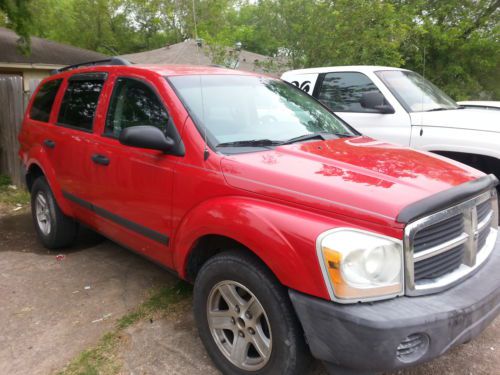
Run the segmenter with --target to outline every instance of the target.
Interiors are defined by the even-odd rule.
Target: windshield
[[[357,134],[314,99],[295,87],[275,79],[251,76],[225,75],[191,75],[189,76],[177,76],[168,78],[192,116],[200,130],[205,125],[208,139],[215,147],[230,144],[243,147],[269,147],[302,136],[314,133],[341,136],[352,136]]]
[[[392,71],[379,71],[375,73],[386,85],[392,93],[399,101],[408,112],[419,112],[437,110],[457,109],[459,107],[456,102],[435,86],[430,82],[415,72],[391,70]]]

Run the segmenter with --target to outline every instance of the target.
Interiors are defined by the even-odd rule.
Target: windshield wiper
[[[222,147],[257,147],[276,146],[281,144],[283,143],[279,141],[275,141],[268,139],[258,139],[254,140],[245,140],[229,142],[221,143],[216,146],[217,148]]]
[[[291,144],[294,143],[304,141],[316,139],[325,140],[331,139],[335,137],[341,138],[345,137],[349,137],[353,136],[351,134],[339,133],[315,132],[317,133],[312,133],[292,138],[281,143],[283,145]]]
[[[310,140],[317,139],[326,140],[325,136],[321,133],[309,133],[311,134],[307,134],[292,138],[282,142],[283,145],[291,144],[297,142]]]
[[[267,139],[243,140],[230,142],[221,143],[216,146],[217,148],[222,147],[268,147],[273,146],[286,145],[298,142],[316,139],[325,140],[335,137],[350,137],[353,135],[341,133],[323,133],[317,132],[303,135],[289,139],[284,141],[280,141]]]
[[[442,111],[449,110],[463,109],[465,107],[461,106],[456,106],[458,107],[451,108],[447,108],[439,107],[430,109],[425,111],[426,112]]]

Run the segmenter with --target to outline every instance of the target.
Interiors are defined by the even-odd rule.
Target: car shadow
[[[88,249],[94,247],[106,239],[97,233],[81,225],[78,232],[77,238],[72,246],[62,249],[51,250],[44,247],[37,237],[36,232],[32,218],[31,211],[29,210],[21,213],[0,218],[0,252],[12,251],[30,253],[34,253],[42,255],[52,255],[62,253],[68,254]]]

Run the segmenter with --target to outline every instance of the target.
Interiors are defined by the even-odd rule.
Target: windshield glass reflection
[[[325,133],[334,135],[351,136],[356,133],[314,99],[294,87],[279,80],[261,77],[232,75],[200,75],[198,76],[187,76],[169,77],[169,81],[173,84],[182,100],[199,126],[204,125],[211,138],[216,145],[225,143],[255,140],[265,140],[282,142],[292,138],[314,133]]]

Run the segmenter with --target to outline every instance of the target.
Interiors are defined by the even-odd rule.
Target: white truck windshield
[[[437,87],[417,73],[409,71],[391,70],[383,70],[375,73],[384,83],[408,112],[418,112],[455,109],[459,108],[456,102]]]

